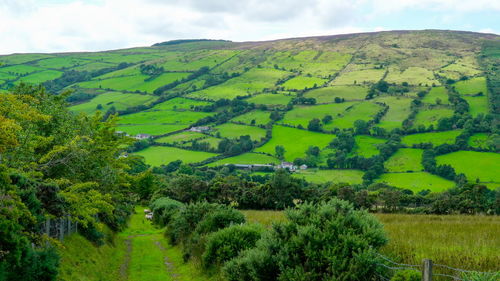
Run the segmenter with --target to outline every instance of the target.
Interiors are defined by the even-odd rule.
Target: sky
[[[49,52],[94,51],[151,45],[160,42],[177,39],[192,39],[196,38],[221,39],[236,41],[256,41],[305,36],[328,35],[388,30],[451,29],[500,34],[500,0],[0,0],[0,54],[32,52]]]

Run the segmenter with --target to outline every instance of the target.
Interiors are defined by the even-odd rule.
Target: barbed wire
[[[447,269],[464,273],[470,273],[487,274],[499,274],[499,272],[498,271],[494,272],[483,272],[479,271],[467,270],[451,267],[446,265],[438,264],[434,263],[433,266],[446,268]]]
[[[399,266],[410,267],[416,267],[420,268],[422,266],[418,265],[406,264],[402,263],[398,263],[393,261],[387,257],[383,255],[379,254],[376,254],[380,257],[386,261],[387,261],[391,263]]]
[[[467,281],[467,280],[459,278],[459,277],[451,275],[438,273],[433,273],[433,276],[439,276],[452,278],[455,281]]]
[[[394,270],[410,270],[419,271],[419,272],[421,271],[415,268],[409,267],[394,267],[388,266],[384,264],[378,264],[376,265],[382,266],[389,269]]]

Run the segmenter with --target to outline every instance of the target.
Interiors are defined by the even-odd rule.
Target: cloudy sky
[[[146,46],[158,42],[175,39],[192,38],[226,39],[236,41],[252,41],[304,36],[401,29],[443,29],[464,30],[500,34],[500,0],[494,0],[0,0],[0,54],[19,52],[52,52],[104,50],[136,46]]]

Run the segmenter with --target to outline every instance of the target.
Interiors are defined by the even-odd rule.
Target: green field
[[[260,128],[255,126],[251,126],[235,124],[231,123],[225,123],[214,128],[217,134],[219,132],[221,137],[230,138],[239,138],[240,136],[249,135],[253,141],[258,141],[265,137],[266,133],[265,129]]]
[[[454,182],[426,172],[414,172],[412,173],[386,173],[381,175],[376,181],[377,182],[383,183],[400,188],[407,189],[411,190],[416,193],[417,192],[428,189],[434,192],[441,192],[451,188],[455,186]]]
[[[366,158],[368,158],[379,154],[379,149],[378,151],[377,146],[386,142],[386,140],[365,135],[357,135],[356,137],[355,135],[355,140],[356,144],[353,150],[353,152],[357,155],[362,156]]]
[[[462,95],[473,95],[481,92],[486,96],[488,91],[487,90],[486,78],[484,77],[478,77],[474,78],[470,78],[472,79],[457,82],[453,85],[458,93]]]
[[[176,125],[160,124],[147,124],[133,125],[135,124],[126,125],[118,124],[117,129],[118,131],[122,131],[127,133],[131,135],[135,135],[143,133],[153,135],[161,135],[173,132],[184,129],[188,128],[188,125],[180,124]]]
[[[457,173],[462,173],[466,175],[469,181],[474,182],[478,179],[482,182],[500,183],[500,154],[489,152],[459,151],[435,157],[438,165],[446,164],[452,165]]]
[[[308,98],[315,98],[318,103],[333,103],[336,97],[344,99],[348,101],[353,100],[364,100],[368,92],[368,88],[361,86],[332,86],[324,88],[316,89],[307,92],[304,96]]]
[[[350,85],[355,84],[374,83],[379,81],[383,76],[386,70],[384,69],[365,69],[361,70],[356,70],[342,73],[333,81],[332,85]]]
[[[46,69],[30,65],[14,65],[12,66],[0,67],[0,72],[12,74],[18,76],[26,75],[32,73],[42,71]]]
[[[222,159],[208,164],[206,165],[211,167],[220,166],[227,164],[278,164],[279,160],[271,156],[259,153],[254,153],[250,152],[246,153],[240,155]]]
[[[413,172],[422,171],[423,169],[421,162],[422,160],[422,156],[423,150],[421,149],[401,148],[384,163],[386,170],[390,172]]]
[[[177,97],[158,104],[153,107],[152,110],[193,110],[195,107],[200,106],[204,106],[212,104],[210,102],[193,100],[180,97]]]
[[[433,125],[435,129],[437,125],[439,120],[440,119],[453,116],[453,110],[448,108],[436,108],[432,109],[420,109],[416,116],[413,123],[413,127],[416,128],[422,125],[423,126],[427,128],[428,127],[432,125]]]
[[[138,91],[150,93],[153,93],[153,91],[160,87],[171,83],[177,80],[187,77],[190,73],[164,73],[159,76],[155,78],[150,81],[145,81],[149,76],[145,75],[141,75],[118,77],[110,78],[102,80],[92,80],[87,82],[83,82],[78,84],[79,87],[88,88],[96,88],[111,89],[121,91]]]
[[[422,100],[422,102],[430,104],[449,104],[448,95],[447,91],[445,87],[432,87],[430,91],[426,94]]]
[[[262,91],[267,88],[273,88],[278,80],[288,75],[288,72],[272,69],[258,68],[254,68],[238,77],[229,80],[219,85],[214,86],[186,95],[189,97],[200,98],[210,100],[216,100],[224,98],[231,99],[241,96],[248,96]]]
[[[150,165],[155,166],[165,165],[173,161],[180,160],[184,163],[197,163],[212,157],[217,156],[217,154],[205,152],[187,150],[174,147],[152,146],[133,154],[142,156],[145,158],[145,162]]]
[[[299,76],[297,76],[285,82],[285,83],[280,86],[284,87],[287,90],[301,90],[309,88],[320,87],[326,83],[329,80],[315,77]]]
[[[20,78],[16,82],[17,85],[21,82],[29,83],[33,84],[37,84],[41,83],[58,78],[62,75],[62,72],[53,70],[43,70],[45,71],[36,72]]]
[[[119,124],[145,124],[183,124],[188,125],[202,118],[212,115],[212,113],[199,112],[183,111],[144,111],[136,113],[121,116],[121,121],[120,119]]]
[[[65,57],[57,57],[45,59],[41,60],[36,63],[36,65],[44,68],[59,69],[70,68],[78,66],[84,65],[90,62],[89,60],[86,60],[75,57],[73,57],[67,56],[69,57],[63,56]]]
[[[274,126],[272,132],[272,137],[270,141],[255,150],[255,151],[268,153],[274,156],[276,145],[282,145],[285,149],[285,159],[288,161],[292,161],[296,158],[304,156],[307,149],[311,146],[318,146],[320,149],[325,147],[336,137],[333,135],[320,133],[280,126]]]
[[[189,131],[185,131],[179,133],[159,138],[155,140],[156,142],[161,143],[171,144],[176,143],[187,142],[208,137],[207,135],[201,133]]]
[[[101,105],[102,107],[101,111],[105,112],[112,107],[115,107],[116,110],[122,110],[126,109],[130,107],[151,103],[158,99],[158,96],[135,94],[124,93],[116,92],[108,92],[100,94],[88,102],[83,103],[70,107],[72,111],[79,112],[84,112],[89,114],[94,112],[97,110],[97,106]]]
[[[292,174],[295,177],[302,178],[309,182],[316,183],[325,183],[329,182],[336,183],[340,183],[361,184],[363,181],[362,177],[363,177],[364,172],[359,170],[345,169],[326,170],[312,169],[309,169]]]
[[[335,128],[345,129],[349,128],[353,128],[355,121],[360,120],[369,121],[383,108],[379,105],[374,103],[368,102],[363,102],[356,104],[351,108],[347,109],[342,115],[336,118],[334,115],[333,120],[331,123],[324,126],[326,129]]]
[[[260,94],[251,97],[245,100],[251,103],[269,105],[285,105],[287,104],[292,100],[293,96],[289,95],[277,94]]]
[[[396,128],[402,128],[402,121],[406,119],[411,112],[410,106],[413,99],[404,97],[385,96],[374,99],[375,101],[384,103],[390,107],[387,112],[381,119],[380,123],[376,124],[377,127],[380,127],[390,131]]]
[[[471,115],[475,117],[479,114],[488,114],[489,110],[488,99],[486,96],[479,96],[475,97],[469,96],[465,96],[464,98],[467,102],[469,105],[469,111]]]
[[[306,129],[309,121],[315,118],[321,119],[327,115],[331,115],[334,121],[335,120],[342,117],[344,112],[350,107],[354,106],[357,102],[343,102],[345,103],[331,104],[320,105],[310,106],[295,106],[292,110],[287,112],[284,117],[282,121],[278,121],[280,122],[296,126],[301,125]]]
[[[415,85],[430,86],[434,84],[436,85],[440,85],[439,81],[436,80],[432,71],[421,67],[414,67],[412,66],[402,71],[396,68],[390,68],[389,73],[385,80],[390,83],[403,84],[401,83],[406,82],[411,85]]]
[[[238,122],[242,122],[246,124],[265,125],[269,123],[271,121],[270,116],[270,112],[268,111],[255,110],[244,114],[231,119],[231,121]]]
[[[455,143],[456,137],[461,134],[462,130],[452,130],[454,131],[434,132],[422,133],[403,136],[401,140],[402,143],[408,146],[424,143],[431,143],[436,146],[443,144],[451,144]]]

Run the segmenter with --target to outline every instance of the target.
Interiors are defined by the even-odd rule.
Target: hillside
[[[481,183],[493,189],[500,186],[500,142],[498,123],[500,108],[500,36],[467,32],[426,30],[422,31],[398,31],[287,39],[261,42],[234,42],[218,40],[180,40],[160,43],[153,46],[92,53],[22,54],[0,56],[0,92],[7,92],[20,83],[42,83],[52,93],[72,92],[68,98],[73,112],[91,114],[99,110],[107,114],[119,113],[120,119],[118,129],[130,135],[146,134],[152,137],[139,142],[128,151],[145,157],[146,163],[157,167],[178,160],[198,166],[218,166],[228,164],[277,164],[283,161],[293,162],[296,166],[307,165],[307,169],[293,174],[312,182],[346,182],[354,184],[380,182],[418,192],[425,190],[443,191],[464,180]]]

